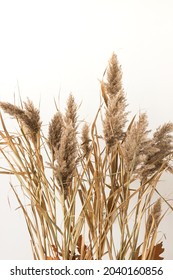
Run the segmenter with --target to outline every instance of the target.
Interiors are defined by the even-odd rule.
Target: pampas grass
[[[171,206],[158,190],[157,185],[163,172],[172,170],[171,164],[173,148],[173,124],[169,123],[162,125],[152,134],[148,127],[147,114],[143,113],[128,120],[127,104],[122,84],[122,72],[116,55],[113,54],[108,64],[106,81],[101,80],[101,91],[103,99],[93,122],[90,126],[85,121],[81,129],[77,117],[77,105],[73,96],[69,96],[64,114],[58,110],[49,122],[48,131],[43,133],[40,118],[40,113],[31,100],[24,101],[22,108],[7,102],[0,102],[1,109],[15,119],[18,125],[18,131],[13,133],[8,130],[4,121],[3,115],[0,115],[1,128],[0,133],[0,151],[8,164],[8,169],[2,166],[0,170],[1,174],[13,174],[17,179],[25,199],[24,200],[18,188],[10,184],[20,208],[23,212],[30,237],[34,259],[53,260],[64,259],[68,260],[133,259],[153,259],[158,257],[153,253],[158,243],[158,227],[165,215],[161,204],[172,210]],[[102,121],[102,130],[97,124],[100,117]],[[155,202],[155,192],[159,198]]]

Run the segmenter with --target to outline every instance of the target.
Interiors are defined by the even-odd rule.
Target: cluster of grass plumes
[[[158,242],[158,228],[165,214],[161,208],[161,204],[165,204],[169,209],[173,208],[157,189],[158,183],[163,171],[172,171],[171,165],[173,146],[173,123],[168,123],[158,128],[152,135],[148,127],[147,115],[143,113],[128,121],[128,114],[125,94],[122,85],[122,72],[115,54],[112,54],[107,70],[107,81],[101,80],[102,103],[90,127],[85,121],[81,130],[77,119],[77,105],[72,94],[68,98],[65,113],[57,111],[49,122],[47,136],[41,129],[40,113],[29,99],[22,108],[5,102],[0,103],[1,109],[17,120],[19,128],[17,132],[9,133],[2,116],[0,116],[2,128],[0,132],[0,151],[8,163],[9,168],[1,167],[1,173],[14,174],[18,180],[26,201],[20,195],[17,188],[11,185],[26,221],[31,240],[34,259],[69,259],[73,260],[126,259],[151,259],[156,258],[154,252]],[[99,129],[97,123],[100,115],[104,129]],[[155,203],[155,193],[159,197]]]

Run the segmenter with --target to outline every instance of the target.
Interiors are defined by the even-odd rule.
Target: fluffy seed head
[[[160,221],[161,211],[161,199],[159,198],[154,205],[152,209],[150,214],[149,214],[146,226],[146,232],[149,233],[149,232],[152,233],[158,226]]]
[[[172,136],[173,128],[173,124],[171,123],[167,123],[159,127],[154,134],[152,139],[151,144],[152,149],[145,154],[147,155],[143,168],[143,172],[142,170],[141,175],[144,181],[148,176],[149,176],[153,174],[159,170],[164,163],[164,167],[168,167],[169,169],[169,164],[167,158],[173,151],[173,134]]]
[[[85,156],[87,157],[89,155],[91,148],[90,144],[89,144],[91,140],[90,141],[89,134],[89,125],[88,127],[87,123],[85,123],[82,129],[82,133],[81,137],[82,143],[81,147],[84,155]]]
[[[127,112],[125,112],[126,102],[123,91],[120,91],[120,92],[109,100],[107,109],[106,110],[105,118],[103,122],[103,131],[105,140],[108,147],[109,148],[113,147],[116,143],[117,141],[122,140],[122,139],[124,135],[124,131],[123,131],[126,121]]]
[[[68,99],[67,101],[67,105],[65,117],[65,123],[67,124],[72,123],[73,128],[76,129],[77,129],[77,104],[75,102],[74,98],[72,94],[70,94]]]
[[[128,130],[127,131],[125,139],[122,145],[124,156],[124,158],[125,166],[128,171],[132,171],[132,169],[134,173],[138,165],[142,163],[142,161],[144,161],[146,156],[145,153],[148,148],[149,141],[148,140],[147,136],[149,131],[147,129],[148,125],[147,116],[145,113],[139,115],[139,120],[133,123],[130,129]]]
[[[25,118],[24,116],[23,121],[28,130],[31,134],[32,137],[36,138],[37,133],[39,132],[41,128],[40,113],[38,109],[34,107],[34,105],[32,101],[28,98],[26,103],[25,101],[24,103],[25,111]]]
[[[49,125],[48,136],[48,144],[50,149],[53,153],[54,154],[58,149],[59,151],[61,137],[63,128],[64,125],[62,116],[60,112],[58,111],[53,117]]]
[[[59,149],[56,154],[57,163],[55,171],[55,176],[62,189],[63,187],[64,196],[66,199],[68,192],[68,190],[71,185],[75,170],[76,166],[77,150],[77,143],[75,130],[72,125],[73,124],[67,124],[63,129],[61,138],[60,142],[60,146]]]
[[[0,106],[4,111],[5,112],[19,120],[21,122],[29,136],[35,144],[37,140],[37,135],[39,132],[41,128],[40,114],[39,110],[35,108],[32,101],[28,99],[27,102],[24,102],[24,109],[20,109],[18,106],[10,104],[11,103],[1,102],[0,101]]]
[[[12,116],[13,117],[17,118],[21,118],[22,115],[24,115],[24,110],[21,109],[17,106],[7,102],[0,102],[0,106],[4,112]]]
[[[122,73],[120,65],[119,65],[117,57],[115,53],[114,52],[109,62],[108,68],[107,71],[107,83],[105,84],[107,93],[110,98],[114,97],[121,89],[122,91]]]

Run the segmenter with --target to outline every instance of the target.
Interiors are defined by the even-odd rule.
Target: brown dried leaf
[[[78,239],[77,246],[78,252],[81,254],[83,250],[85,256],[88,247],[84,244],[83,243],[83,237],[81,234]]]
[[[164,251],[163,244],[163,242],[159,242],[161,243],[156,244],[153,248],[151,255],[152,256],[148,259],[153,260],[163,260],[164,258],[160,256]],[[142,260],[142,255],[141,255],[137,257],[138,260]],[[149,253],[149,250],[147,255],[149,255],[150,251]]]
[[[55,258],[47,256],[46,259],[47,260],[59,260],[58,256],[57,258],[56,256]]]
[[[158,243],[158,244],[154,246],[152,253],[151,259],[154,260],[163,260],[164,258],[160,256],[164,251],[163,244],[163,242],[162,242]]]

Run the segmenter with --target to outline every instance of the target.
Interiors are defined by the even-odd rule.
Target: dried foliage
[[[161,256],[160,255],[164,252],[163,243],[164,242],[161,242],[157,244],[153,247],[152,252],[151,250],[149,251],[148,249],[148,257],[150,254],[150,258],[148,259],[154,260],[161,260],[165,259]],[[135,259],[139,260],[142,260],[142,255],[140,255],[140,256]],[[145,258],[147,259],[149,258]]]
[[[2,115],[0,115],[1,128],[0,133],[0,152],[8,164],[8,169],[4,165],[0,169],[0,173],[14,175],[17,179],[24,195],[24,200],[17,187],[11,186],[25,218],[31,241],[34,259],[55,260],[67,259],[72,260],[128,259],[163,259],[159,256],[163,251],[162,242],[158,243],[158,232],[159,226],[165,214],[160,204],[165,204],[172,210],[173,208],[158,190],[157,185],[163,172],[173,170],[171,165],[173,148],[173,124],[169,123],[162,125],[152,134],[148,127],[147,113],[141,113],[128,122],[127,118],[128,114],[126,110],[127,105],[122,83],[122,70],[114,53],[109,62],[106,81],[101,80],[101,90],[103,101],[91,126],[85,122],[80,132],[79,123],[77,117],[77,105],[72,94],[67,101],[65,113],[57,111],[49,122],[47,136],[41,129],[40,113],[29,99],[23,103],[22,108],[5,102],[0,102],[0,106],[3,111],[16,119],[18,126],[18,132],[9,132]],[[100,131],[97,123],[100,116],[104,128]],[[160,196],[155,202],[155,193]]]

